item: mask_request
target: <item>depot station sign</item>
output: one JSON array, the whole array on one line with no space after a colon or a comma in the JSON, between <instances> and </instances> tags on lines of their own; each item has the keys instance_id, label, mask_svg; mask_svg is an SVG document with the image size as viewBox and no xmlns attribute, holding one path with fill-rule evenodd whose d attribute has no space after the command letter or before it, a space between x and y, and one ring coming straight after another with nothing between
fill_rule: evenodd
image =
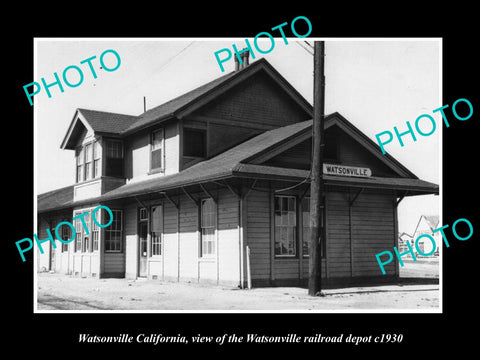
<instances>
[{"instance_id":1,"label":"depot station sign","mask_svg":"<svg viewBox=\"0 0 480 360\"><path fill-rule=\"evenodd\" d=\"M354 167L350 166L336 165L324 163L323 166L323 173L327 175L349 176L358 177L370 177L372 174L371 169L362 167Z\"/></svg>"}]
</instances>

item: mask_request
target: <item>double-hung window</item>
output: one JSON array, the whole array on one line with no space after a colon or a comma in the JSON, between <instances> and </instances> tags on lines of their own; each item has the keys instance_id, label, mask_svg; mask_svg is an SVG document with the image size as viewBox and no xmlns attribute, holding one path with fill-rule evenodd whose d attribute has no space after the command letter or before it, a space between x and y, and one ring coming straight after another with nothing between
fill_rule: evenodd
<instances>
[{"instance_id":1,"label":"double-hung window","mask_svg":"<svg viewBox=\"0 0 480 360\"><path fill-rule=\"evenodd\" d=\"M98 178L101 174L101 151L99 142L94 142L93 145L93 178Z\"/></svg>"},{"instance_id":2,"label":"double-hung window","mask_svg":"<svg viewBox=\"0 0 480 360\"><path fill-rule=\"evenodd\" d=\"M151 170L162 170L164 167L163 161L164 153L164 132L162 128L153 132L151 136L151 158L150 164Z\"/></svg>"},{"instance_id":3,"label":"double-hung window","mask_svg":"<svg viewBox=\"0 0 480 360\"><path fill-rule=\"evenodd\" d=\"M77 165L76 178L76 182L80 182L84 180L84 171L83 173L84 167L84 148L82 147L78 149L77 150Z\"/></svg>"},{"instance_id":4,"label":"double-hung window","mask_svg":"<svg viewBox=\"0 0 480 360\"><path fill-rule=\"evenodd\" d=\"M200 216L201 218L201 256L206 257L215 255L216 249L215 233L216 217L216 206L214 200L210 198L208 199L203 199L201 202Z\"/></svg>"},{"instance_id":5,"label":"double-hung window","mask_svg":"<svg viewBox=\"0 0 480 360\"><path fill-rule=\"evenodd\" d=\"M85 153L85 180L89 180L89 179L93 178L93 166L92 159L93 161L93 156L92 152L93 148L92 144L87 144L84 149Z\"/></svg>"},{"instance_id":6,"label":"double-hung window","mask_svg":"<svg viewBox=\"0 0 480 360\"><path fill-rule=\"evenodd\" d=\"M63 241L67 241L71 239L71 229L69 225L63 224L61 227L61 237ZM62 242L61 245L61 252L68 252L68 247L69 243L66 243Z\"/></svg>"},{"instance_id":7,"label":"double-hung window","mask_svg":"<svg viewBox=\"0 0 480 360\"><path fill-rule=\"evenodd\" d=\"M105 155L106 165L106 176L119 177L123 177L123 146L121 141L111 140L107 140L106 143Z\"/></svg>"},{"instance_id":8,"label":"double-hung window","mask_svg":"<svg viewBox=\"0 0 480 360\"><path fill-rule=\"evenodd\" d=\"M81 243L82 245L83 225L80 217L77 217L77 216L81 214L80 212L75 212L73 217L76 217L75 222L74 226L75 228L74 252L78 252L82 250Z\"/></svg>"},{"instance_id":9,"label":"double-hung window","mask_svg":"<svg viewBox=\"0 0 480 360\"><path fill-rule=\"evenodd\" d=\"M110 226L105 228L105 233L104 231L105 239L105 252L122 252L122 237L123 233L122 220L122 210L111 210L113 217L112 222Z\"/></svg>"},{"instance_id":10,"label":"double-hung window","mask_svg":"<svg viewBox=\"0 0 480 360\"><path fill-rule=\"evenodd\" d=\"M296 243L297 243L296 235L297 231L296 226L296 198L293 196L275 196L274 212L275 222L275 256L284 257L292 257L297 255Z\"/></svg>"},{"instance_id":11,"label":"double-hung window","mask_svg":"<svg viewBox=\"0 0 480 360\"><path fill-rule=\"evenodd\" d=\"M151 209L151 256L161 255L162 247L161 249L161 244L163 229L163 225L162 206L153 206Z\"/></svg>"},{"instance_id":12,"label":"double-hung window","mask_svg":"<svg viewBox=\"0 0 480 360\"><path fill-rule=\"evenodd\" d=\"M101 217L102 212L98 211L94 214L92 208L91 217L92 217L91 222L91 226L92 246L92 251L98 251L99 249L99 243L100 229L97 223L102 224ZM95 217L96 223L93 218L95 215Z\"/></svg>"},{"instance_id":13,"label":"double-hung window","mask_svg":"<svg viewBox=\"0 0 480 360\"><path fill-rule=\"evenodd\" d=\"M311 236L310 217L310 199L306 197L303 198L301 203L302 211L302 252L303 256L309 256L309 244Z\"/></svg>"},{"instance_id":14,"label":"double-hung window","mask_svg":"<svg viewBox=\"0 0 480 360\"><path fill-rule=\"evenodd\" d=\"M76 152L76 183L81 182L87 180L93 179L101 175L100 162L101 155L100 151L100 147L98 141L94 141L78 148Z\"/></svg>"},{"instance_id":15,"label":"double-hung window","mask_svg":"<svg viewBox=\"0 0 480 360\"><path fill-rule=\"evenodd\" d=\"M82 252L89 252L90 250L90 239L85 230L86 229L83 229L82 246ZM83 217L83 219L88 229L91 229L90 222L90 212L87 212Z\"/></svg>"}]
</instances>

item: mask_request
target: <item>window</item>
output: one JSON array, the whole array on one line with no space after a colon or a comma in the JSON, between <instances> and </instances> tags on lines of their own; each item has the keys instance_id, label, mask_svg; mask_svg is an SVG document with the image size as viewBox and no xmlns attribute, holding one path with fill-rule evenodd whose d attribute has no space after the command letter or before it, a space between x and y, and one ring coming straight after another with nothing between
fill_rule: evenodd
<instances>
[{"instance_id":1,"label":"window","mask_svg":"<svg viewBox=\"0 0 480 360\"><path fill-rule=\"evenodd\" d=\"M99 232L99 227L95 222L93 219L93 208L91 214L92 218L91 222L92 246L92 251L98 251L99 249L99 236L100 230ZM102 224L101 217L101 211L97 211L95 214L95 219L97 223ZM100 214L100 218L99 220L99 216Z\"/></svg>"},{"instance_id":2,"label":"window","mask_svg":"<svg viewBox=\"0 0 480 360\"><path fill-rule=\"evenodd\" d=\"M106 165L106 176L121 177L123 176L123 147L121 141L108 140L106 143L105 155Z\"/></svg>"},{"instance_id":3,"label":"window","mask_svg":"<svg viewBox=\"0 0 480 360\"><path fill-rule=\"evenodd\" d=\"M215 219L216 215L215 210L215 204L213 199L203 199L201 202L201 208L200 212L201 220L201 256L211 256L215 254Z\"/></svg>"},{"instance_id":4,"label":"window","mask_svg":"<svg viewBox=\"0 0 480 360\"><path fill-rule=\"evenodd\" d=\"M302 252L303 256L308 256L309 254L309 244L311 236L310 219L310 199L308 198L303 198L301 203L302 207L302 244L303 244L302 248Z\"/></svg>"},{"instance_id":5,"label":"window","mask_svg":"<svg viewBox=\"0 0 480 360\"><path fill-rule=\"evenodd\" d=\"M85 180L87 180L91 179L93 174L92 167L93 166L92 161L93 154L92 153L93 148L92 144L87 144L85 147Z\"/></svg>"},{"instance_id":6,"label":"window","mask_svg":"<svg viewBox=\"0 0 480 360\"><path fill-rule=\"evenodd\" d=\"M78 148L76 152L76 162L77 166L76 173L76 182L80 182L92 179L100 176L100 157L99 144L95 141Z\"/></svg>"},{"instance_id":7,"label":"window","mask_svg":"<svg viewBox=\"0 0 480 360\"><path fill-rule=\"evenodd\" d=\"M113 215L113 219L111 225L105 229L105 252L121 252L122 234L122 210L111 210Z\"/></svg>"},{"instance_id":8,"label":"window","mask_svg":"<svg viewBox=\"0 0 480 360\"><path fill-rule=\"evenodd\" d=\"M71 236L70 229L71 229L69 225L63 224L61 228L61 232L60 232L62 240L65 241L66 241L70 240ZM61 252L68 252L68 243L63 243L62 241L61 248ZM66 221L68 220L63 220Z\"/></svg>"},{"instance_id":9,"label":"window","mask_svg":"<svg viewBox=\"0 0 480 360\"><path fill-rule=\"evenodd\" d=\"M77 170L76 175L77 173L76 180L78 182L80 182L84 180L83 172L84 166L83 168L84 160L84 151L83 147L77 150Z\"/></svg>"},{"instance_id":10,"label":"window","mask_svg":"<svg viewBox=\"0 0 480 360\"><path fill-rule=\"evenodd\" d=\"M98 142L94 142L93 145L93 178L98 178L101 174L101 162L100 164L101 158L100 144Z\"/></svg>"},{"instance_id":11,"label":"window","mask_svg":"<svg viewBox=\"0 0 480 360\"><path fill-rule=\"evenodd\" d=\"M83 226L80 217L79 217L75 219L75 225L74 223L76 235L75 237L74 250L76 252L81 251L81 247L83 230ZM76 217L82 213L79 212L75 212L73 217Z\"/></svg>"},{"instance_id":12,"label":"window","mask_svg":"<svg viewBox=\"0 0 480 360\"><path fill-rule=\"evenodd\" d=\"M275 218L275 256L296 256L296 198L292 196L275 196L275 206L274 210Z\"/></svg>"},{"instance_id":13,"label":"window","mask_svg":"<svg viewBox=\"0 0 480 360\"><path fill-rule=\"evenodd\" d=\"M163 169L163 144L164 136L163 129L152 132L151 147L151 170L159 169Z\"/></svg>"},{"instance_id":14,"label":"window","mask_svg":"<svg viewBox=\"0 0 480 360\"><path fill-rule=\"evenodd\" d=\"M90 250L90 236L85 232L85 228L83 231L82 244L82 252L89 252ZM83 215L83 220L87 229L91 229L90 222L90 213L86 213L84 217Z\"/></svg>"},{"instance_id":15,"label":"window","mask_svg":"<svg viewBox=\"0 0 480 360\"><path fill-rule=\"evenodd\" d=\"M141 208L139 211L139 219L140 221L144 220L148 220L148 213L146 208Z\"/></svg>"},{"instance_id":16,"label":"window","mask_svg":"<svg viewBox=\"0 0 480 360\"><path fill-rule=\"evenodd\" d=\"M206 131L199 129L186 129L185 127L183 134L183 155L191 157L206 157Z\"/></svg>"},{"instance_id":17,"label":"window","mask_svg":"<svg viewBox=\"0 0 480 360\"><path fill-rule=\"evenodd\" d=\"M151 210L152 213L151 218L151 255L153 256L157 255L161 255L161 238L163 231L163 225L162 206L153 206Z\"/></svg>"}]
</instances>

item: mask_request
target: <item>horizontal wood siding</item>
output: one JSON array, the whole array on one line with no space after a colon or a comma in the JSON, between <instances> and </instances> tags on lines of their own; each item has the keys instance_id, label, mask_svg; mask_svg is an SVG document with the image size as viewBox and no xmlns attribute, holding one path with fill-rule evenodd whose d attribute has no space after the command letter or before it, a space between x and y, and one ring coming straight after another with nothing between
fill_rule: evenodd
<instances>
[{"instance_id":1,"label":"horizontal wood siding","mask_svg":"<svg viewBox=\"0 0 480 360\"><path fill-rule=\"evenodd\" d=\"M298 266L299 258L276 258L274 263L275 269L275 279L292 279L299 278L299 264Z\"/></svg>"},{"instance_id":2,"label":"horizontal wood siding","mask_svg":"<svg viewBox=\"0 0 480 360\"><path fill-rule=\"evenodd\" d=\"M137 205L134 203L132 203L124 207L124 221L125 243L125 274L126 278L131 279L135 279L137 275L138 271L138 246L137 223Z\"/></svg>"},{"instance_id":3,"label":"horizontal wood siding","mask_svg":"<svg viewBox=\"0 0 480 360\"><path fill-rule=\"evenodd\" d=\"M125 154L124 158L125 168L125 176L128 180L145 177L149 170L150 141L150 132L142 131L130 137L125 142Z\"/></svg>"},{"instance_id":4,"label":"horizontal wood siding","mask_svg":"<svg viewBox=\"0 0 480 360\"><path fill-rule=\"evenodd\" d=\"M180 163L180 143L179 126L177 122L173 123L167 124L165 126L165 155L164 159L165 163L165 174L167 175L176 173L179 171Z\"/></svg>"},{"instance_id":5,"label":"horizontal wood siding","mask_svg":"<svg viewBox=\"0 0 480 360\"><path fill-rule=\"evenodd\" d=\"M179 157L180 151L179 131L177 123L164 124L164 162L165 172L161 173L149 174L150 170L150 141L152 130L147 130L141 131L129 137L125 143L125 153L124 160L125 176L127 182L132 181L144 180L151 177L160 176L176 173L179 171Z\"/></svg>"},{"instance_id":6,"label":"horizontal wood siding","mask_svg":"<svg viewBox=\"0 0 480 360\"><path fill-rule=\"evenodd\" d=\"M270 205L269 194L265 192L251 191L247 199L247 243L250 248L250 262L252 279L270 279Z\"/></svg>"},{"instance_id":7,"label":"horizontal wood siding","mask_svg":"<svg viewBox=\"0 0 480 360\"><path fill-rule=\"evenodd\" d=\"M164 275L166 279L174 280L178 280L179 251L178 234L178 212L175 206L167 201L164 204L164 232L163 236L164 266Z\"/></svg>"},{"instance_id":8,"label":"horizontal wood siding","mask_svg":"<svg viewBox=\"0 0 480 360\"><path fill-rule=\"evenodd\" d=\"M300 169L310 169L310 163L312 151L312 142L311 138L310 138L292 147L286 151L264 162L264 165L280 167L284 167Z\"/></svg>"},{"instance_id":9,"label":"horizontal wood siding","mask_svg":"<svg viewBox=\"0 0 480 360\"><path fill-rule=\"evenodd\" d=\"M352 208L352 236L353 252L354 256L353 261L353 276L381 276L382 274L375 256L376 254L387 250L392 251L395 245L393 200L391 196L386 194L362 193L356 200ZM385 266L387 275L395 275L395 260Z\"/></svg>"},{"instance_id":10,"label":"horizontal wood siding","mask_svg":"<svg viewBox=\"0 0 480 360\"><path fill-rule=\"evenodd\" d=\"M185 196L182 195L180 205L180 267L179 265L180 278L187 280L198 279L198 264L199 244L198 221L198 208L193 202Z\"/></svg>"},{"instance_id":11,"label":"horizontal wood siding","mask_svg":"<svg viewBox=\"0 0 480 360\"><path fill-rule=\"evenodd\" d=\"M218 154L228 149L241 143L254 136L259 134L262 130L259 130L220 124L210 123L208 129L208 137L207 152L210 157Z\"/></svg>"},{"instance_id":12,"label":"horizontal wood siding","mask_svg":"<svg viewBox=\"0 0 480 360\"><path fill-rule=\"evenodd\" d=\"M116 274L125 273L125 253L105 253L104 256L104 273L105 275L112 274Z\"/></svg>"},{"instance_id":13,"label":"horizontal wood siding","mask_svg":"<svg viewBox=\"0 0 480 360\"><path fill-rule=\"evenodd\" d=\"M327 241L326 245L327 259L327 277L351 277L350 254L350 232L349 228L350 224L349 215L348 193L333 192L329 192L326 197L327 217L326 229L327 231Z\"/></svg>"},{"instance_id":14,"label":"horizontal wood siding","mask_svg":"<svg viewBox=\"0 0 480 360\"><path fill-rule=\"evenodd\" d=\"M239 220L239 201L237 197L228 190L221 190L219 194L217 206L218 218L217 224L218 242L218 279L220 283L231 283L240 284L240 277Z\"/></svg>"},{"instance_id":15,"label":"horizontal wood siding","mask_svg":"<svg viewBox=\"0 0 480 360\"><path fill-rule=\"evenodd\" d=\"M72 222L72 213L63 211L48 216L48 218L40 217L37 223L37 229L36 233L40 241L48 238L46 229L50 229L52 235L55 240L55 244L56 248L49 249L52 246L50 240L41 244L42 249L44 253L42 255L38 246L34 245L36 247L37 265L37 271L44 271L53 270L57 273L68 274L72 271L69 267L71 254L73 250L73 241L68 244L66 252L62 252L62 243L56 239L55 228L59 223L65 221ZM51 268L51 257L53 257L53 268ZM60 228L59 230L60 236L62 231Z\"/></svg>"},{"instance_id":16,"label":"horizontal wood siding","mask_svg":"<svg viewBox=\"0 0 480 360\"><path fill-rule=\"evenodd\" d=\"M41 247L43 251L43 255L40 251L40 247L35 245L36 250L37 254L37 271L41 272L42 271L48 271L50 267L50 258L49 243L43 243ZM37 225L37 231L36 233L39 239L45 239L48 237L46 229L50 227L49 223L43 218L39 218ZM36 241L33 239L32 237L32 241ZM55 236L54 234L51 235Z\"/></svg>"},{"instance_id":17,"label":"horizontal wood siding","mask_svg":"<svg viewBox=\"0 0 480 360\"><path fill-rule=\"evenodd\" d=\"M381 161L363 147L352 138L343 132L338 132L337 140L338 144L338 159L342 165L365 167L371 168L373 176L388 177L398 177L398 175L389 168Z\"/></svg>"}]
</instances>

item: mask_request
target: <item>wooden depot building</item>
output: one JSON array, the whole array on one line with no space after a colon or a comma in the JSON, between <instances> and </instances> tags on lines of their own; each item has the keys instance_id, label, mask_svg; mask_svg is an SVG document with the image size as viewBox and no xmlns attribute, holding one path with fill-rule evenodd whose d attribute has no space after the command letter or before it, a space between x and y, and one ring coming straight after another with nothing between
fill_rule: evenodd
<instances>
[{"instance_id":1,"label":"wooden depot building","mask_svg":"<svg viewBox=\"0 0 480 360\"><path fill-rule=\"evenodd\" d=\"M250 277L253 286L306 284L308 277L309 205L309 183L312 142L312 107L266 60L261 59L236 70L137 116L77 108L60 148L75 152L76 181L73 185L38 195L38 238L47 239L46 228L54 229L61 221L71 221L76 215L91 211L100 204L112 209L113 223L105 229L95 226L90 216L84 216L90 230L87 235L78 218L74 223L76 233L72 242L51 247L36 259L38 271L53 271L80 277L124 277L129 279L146 278L155 280L203 282L245 287ZM322 276L328 285L396 280L399 266L392 262L386 266L387 274L383 276L374 255L397 245L397 206L402 197L438 193L438 185L421 180L391 156L382 154L378 146L339 113L332 113L325 118L326 241L322 245ZM73 238L70 227L64 225L59 232L64 239Z\"/></svg>"}]
</instances>

